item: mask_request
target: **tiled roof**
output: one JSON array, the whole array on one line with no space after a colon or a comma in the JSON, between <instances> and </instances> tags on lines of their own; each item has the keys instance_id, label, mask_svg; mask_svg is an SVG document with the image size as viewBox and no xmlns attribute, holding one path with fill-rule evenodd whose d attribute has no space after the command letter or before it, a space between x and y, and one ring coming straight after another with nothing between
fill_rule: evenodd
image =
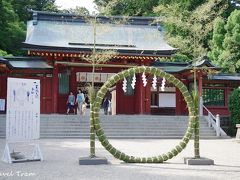
<instances>
[{"instance_id":1,"label":"tiled roof","mask_svg":"<svg viewBox=\"0 0 240 180\"><path fill-rule=\"evenodd\" d=\"M96 29L96 49L104 50L107 49L116 50L121 53L149 54L156 55L170 55L177 50L166 43L164 39L164 32L160 26L154 22L154 18L146 18L132 17L122 23L124 17L108 17L102 16L97 18ZM76 17L68 15L53 13L34 12L33 20L29 21L27 27L27 34L25 42L25 49L48 47L49 50L56 48L71 51L71 50L88 51L92 51L94 44L94 24L87 20L85 20L93 17Z\"/></svg>"},{"instance_id":2,"label":"tiled roof","mask_svg":"<svg viewBox=\"0 0 240 180\"><path fill-rule=\"evenodd\" d=\"M46 63L42 58L34 57L0 57L0 63L6 64L10 69L52 69L53 67Z\"/></svg>"}]
</instances>

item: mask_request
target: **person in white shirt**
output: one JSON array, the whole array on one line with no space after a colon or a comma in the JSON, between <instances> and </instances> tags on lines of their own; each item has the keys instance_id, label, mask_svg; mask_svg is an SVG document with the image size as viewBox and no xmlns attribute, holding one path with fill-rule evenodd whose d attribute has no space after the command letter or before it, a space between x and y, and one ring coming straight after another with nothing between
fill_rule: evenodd
<instances>
[{"instance_id":1,"label":"person in white shirt","mask_svg":"<svg viewBox=\"0 0 240 180\"><path fill-rule=\"evenodd\" d=\"M85 101L85 99L84 94L83 94L81 89L79 89L78 92L77 96L76 101L78 108L78 112L81 114L83 114L82 108L83 110L82 106Z\"/></svg>"}]
</instances>

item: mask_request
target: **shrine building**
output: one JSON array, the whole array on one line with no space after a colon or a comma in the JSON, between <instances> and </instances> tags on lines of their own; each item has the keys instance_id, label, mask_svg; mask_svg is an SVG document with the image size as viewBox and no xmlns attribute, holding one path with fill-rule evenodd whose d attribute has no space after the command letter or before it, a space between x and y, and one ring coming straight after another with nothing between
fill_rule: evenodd
<instances>
[{"instance_id":1,"label":"shrine building","mask_svg":"<svg viewBox=\"0 0 240 180\"><path fill-rule=\"evenodd\" d=\"M109 77L128 68L138 66L154 66L172 74L179 79L191 90L193 86L193 64L197 69L197 82L199 91L199 95L202 99L204 106L213 112L223 115L229 115L228 104L228 99L230 92L240 84L240 78L238 75L218 74L211 74L204 72L206 68L215 73L220 69L216 67L205 57L195 63L173 62L168 62L177 50L169 45L164 38L164 29L157 23L155 18L149 17L130 17L114 16L110 17L102 16L90 16L86 17L69 14L62 14L45 12L33 11L33 15L32 20L28 21L26 38L22 48L28 52L28 57L0 57L0 99L6 100L7 86L7 77L31 78L40 79L41 85L41 113L49 114L52 113L66 113L66 103L69 93L72 92L76 95L78 89L82 89L86 95L87 89L92 80L92 65L89 61L93 58L93 50L100 56L110 50L114 52L109 60L104 63L100 63L96 66L94 80L96 89L100 88ZM179 90L173 85L167 82L162 89L162 79L158 77L156 90L152 86L152 76L147 75L147 86L143 86L141 74L136 74L136 81L135 88L131 87L132 78L127 78L127 92L122 91L123 82L119 82L108 92L111 94L114 114L149 114L184 115L188 114L186 104ZM5 109L0 112L5 113Z\"/></svg>"}]
</instances>

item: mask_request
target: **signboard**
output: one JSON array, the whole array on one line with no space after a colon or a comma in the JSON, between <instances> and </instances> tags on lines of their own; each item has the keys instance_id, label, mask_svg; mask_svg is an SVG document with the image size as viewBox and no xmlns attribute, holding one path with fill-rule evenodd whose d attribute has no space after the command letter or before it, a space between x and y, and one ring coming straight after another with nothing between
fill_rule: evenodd
<instances>
[{"instance_id":1,"label":"signboard","mask_svg":"<svg viewBox=\"0 0 240 180\"><path fill-rule=\"evenodd\" d=\"M2 160L8 163L38 161L42 161L43 159L39 145L34 143L34 148L32 157L25 157L25 155L18 152L12 153L16 148L13 143L21 142L21 144L36 140L40 138L40 80L29 79L13 78L8 78L7 87L7 100L6 123L6 143L2 158ZM11 142L14 146L8 146Z\"/></svg>"},{"instance_id":2,"label":"signboard","mask_svg":"<svg viewBox=\"0 0 240 180\"><path fill-rule=\"evenodd\" d=\"M0 99L0 111L5 111L5 99Z\"/></svg>"},{"instance_id":3,"label":"signboard","mask_svg":"<svg viewBox=\"0 0 240 180\"><path fill-rule=\"evenodd\" d=\"M17 141L32 140L39 139L40 135L40 80L29 79L13 78L8 78L7 91L7 101L6 124L6 137L7 141L11 141L15 142Z\"/></svg>"}]
</instances>

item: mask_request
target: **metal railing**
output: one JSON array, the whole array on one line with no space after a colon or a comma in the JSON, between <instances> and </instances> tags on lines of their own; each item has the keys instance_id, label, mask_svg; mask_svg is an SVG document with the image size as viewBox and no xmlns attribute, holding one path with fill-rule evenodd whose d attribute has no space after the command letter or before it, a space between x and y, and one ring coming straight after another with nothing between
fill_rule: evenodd
<instances>
[{"instance_id":1,"label":"metal railing","mask_svg":"<svg viewBox=\"0 0 240 180\"><path fill-rule=\"evenodd\" d=\"M216 132L216 136L218 137L223 136L227 136L227 135L223 130L220 125L220 118L218 113L215 117L202 103L202 108L206 110L207 112L207 117L208 125L209 127L213 127Z\"/></svg>"}]
</instances>

